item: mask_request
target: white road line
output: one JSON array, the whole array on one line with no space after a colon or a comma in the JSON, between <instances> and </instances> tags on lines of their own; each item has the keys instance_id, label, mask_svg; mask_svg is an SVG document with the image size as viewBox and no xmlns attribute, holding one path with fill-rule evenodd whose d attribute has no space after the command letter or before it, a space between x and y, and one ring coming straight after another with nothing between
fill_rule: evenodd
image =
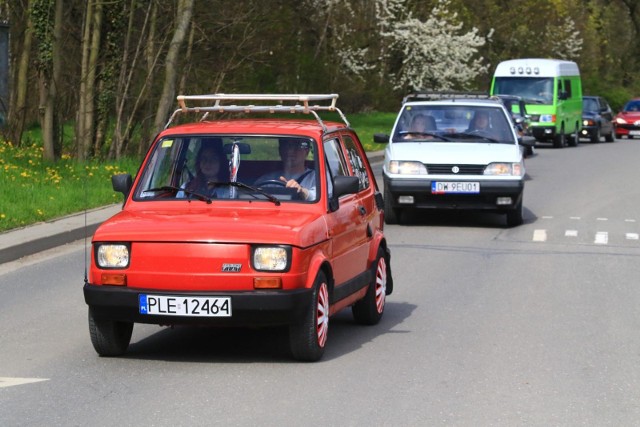
<instances>
[{"instance_id":1,"label":"white road line","mask_svg":"<svg viewBox=\"0 0 640 427\"><path fill-rule=\"evenodd\" d=\"M579 220L582 218L578 216L574 216L572 217L568 217L572 220Z\"/></svg>"},{"instance_id":2,"label":"white road line","mask_svg":"<svg viewBox=\"0 0 640 427\"><path fill-rule=\"evenodd\" d=\"M637 221L634 219L625 219L624 221L627 222L634 223Z\"/></svg>"},{"instance_id":3,"label":"white road line","mask_svg":"<svg viewBox=\"0 0 640 427\"><path fill-rule=\"evenodd\" d=\"M577 237L578 235L578 231L576 230L566 230L565 233L565 237Z\"/></svg>"},{"instance_id":4,"label":"white road line","mask_svg":"<svg viewBox=\"0 0 640 427\"><path fill-rule=\"evenodd\" d=\"M542 242L546 241L547 239L547 237L546 230L542 229L536 229L538 230L534 230L533 237L533 241Z\"/></svg>"},{"instance_id":5,"label":"white road line","mask_svg":"<svg viewBox=\"0 0 640 427\"><path fill-rule=\"evenodd\" d=\"M598 221L608 221L608 218L599 217L595 219Z\"/></svg>"},{"instance_id":6,"label":"white road line","mask_svg":"<svg viewBox=\"0 0 640 427\"><path fill-rule=\"evenodd\" d=\"M545 219L553 219L553 216L543 216L540 218Z\"/></svg>"},{"instance_id":7,"label":"white road line","mask_svg":"<svg viewBox=\"0 0 640 427\"><path fill-rule=\"evenodd\" d=\"M44 381L48 381L50 379L42 378L18 378L4 377L0 377L0 388L4 387L8 387Z\"/></svg>"},{"instance_id":8,"label":"white road line","mask_svg":"<svg viewBox=\"0 0 640 427\"><path fill-rule=\"evenodd\" d=\"M597 232L595 236L594 244L607 244L608 242L608 232Z\"/></svg>"},{"instance_id":9,"label":"white road line","mask_svg":"<svg viewBox=\"0 0 640 427\"><path fill-rule=\"evenodd\" d=\"M638 233L626 233L625 236L627 240L639 240L639 236L640 237Z\"/></svg>"}]
</instances>

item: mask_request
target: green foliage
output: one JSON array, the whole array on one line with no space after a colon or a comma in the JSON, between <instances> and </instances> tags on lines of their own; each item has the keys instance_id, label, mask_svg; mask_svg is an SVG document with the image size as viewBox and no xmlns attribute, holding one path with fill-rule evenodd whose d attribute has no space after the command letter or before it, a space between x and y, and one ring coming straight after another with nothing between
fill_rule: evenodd
<instances>
[{"instance_id":1,"label":"green foliage","mask_svg":"<svg viewBox=\"0 0 640 427\"><path fill-rule=\"evenodd\" d=\"M121 194L115 193L111 187L110 177L115 173L133 173L137 171L139 161L135 159L125 159L119 162L103 162L93 161L85 163L76 162L69 154L63 154L61 159L54 163L42 161L42 143L25 144L19 147L3 141L0 145L0 186L5 201L10 200L14 203L1 203L0 208L0 232L59 217L84 210L119 202L123 199Z\"/></svg>"}]
</instances>

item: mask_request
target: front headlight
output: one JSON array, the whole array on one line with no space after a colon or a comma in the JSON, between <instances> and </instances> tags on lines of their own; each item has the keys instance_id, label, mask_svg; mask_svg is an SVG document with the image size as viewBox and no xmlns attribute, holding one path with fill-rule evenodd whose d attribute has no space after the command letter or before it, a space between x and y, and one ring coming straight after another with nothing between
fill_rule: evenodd
<instances>
[{"instance_id":1,"label":"front headlight","mask_svg":"<svg viewBox=\"0 0 640 427\"><path fill-rule=\"evenodd\" d=\"M540 118L539 122L544 123L555 123L555 116L553 115L548 114L544 114L540 116Z\"/></svg>"},{"instance_id":2,"label":"front headlight","mask_svg":"<svg viewBox=\"0 0 640 427\"><path fill-rule=\"evenodd\" d=\"M620 117L617 117L615 120L616 123L621 124L626 124L627 122L626 120Z\"/></svg>"},{"instance_id":3,"label":"front headlight","mask_svg":"<svg viewBox=\"0 0 640 427\"><path fill-rule=\"evenodd\" d=\"M258 271L277 271L281 272L289 270L291 261L291 247L287 246L258 246L253 248L252 261L254 269Z\"/></svg>"},{"instance_id":4,"label":"front headlight","mask_svg":"<svg viewBox=\"0 0 640 427\"><path fill-rule=\"evenodd\" d=\"M414 175L427 175L427 170L424 164L420 162L414 161L390 161L388 167L388 171L393 174Z\"/></svg>"},{"instance_id":5,"label":"front headlight","mask_svg":"<svg viewBox=\"0 0 640 427\"><path fill-rule=\"evenodd\" d=\"M101 268L127 268L130 261L130 250L128 245L119 243L121 244L100 244L96 247L95 257L97 265Z\"/></svg>"},{"instance_id":6,"label":"front headlight","mask_svg":"<svg viewBox=\"0 0 640 427\"><path fill-rule=\"evenodd\" d=\"M583 126L594 126L595 124L595 122L593 120L589 119L584 119L583 122Z\"/></svg>"},{"instance_id":7,"label":"front headlight","mask_svg":"<svg viewBox=\"0 0 640 427\"><path fill-rule=\"evenodd\" d=\"M484 171L484 175L501 176L524 176L524 165L521 163L491 163L486 167Z\"/></svg>"}]
</instances>

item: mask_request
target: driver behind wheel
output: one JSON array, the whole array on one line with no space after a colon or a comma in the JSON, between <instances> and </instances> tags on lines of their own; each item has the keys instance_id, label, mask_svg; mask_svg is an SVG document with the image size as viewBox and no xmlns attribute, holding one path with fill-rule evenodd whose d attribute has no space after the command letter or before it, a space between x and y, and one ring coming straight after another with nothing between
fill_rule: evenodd
<instances>
[{"instance_id":1,"label":"driver behind wheel","mask_svg":"<svg viewBox=\"0 0 640 427\"><path fill-rule=\"evenodd\" d=\"M278 147L279 153L282 163L282 169L269 173L263 175L256 180L256 184L263 183L266 181L281 181L285 187L295 189L303 200L314 200L316 196L316 180L314 171L306 167L305 161L310 151L311 144L308 140L301 138L280 138L278 142ZM262 186L269 186L268 183Z\"/></svg>"}]
</instances>

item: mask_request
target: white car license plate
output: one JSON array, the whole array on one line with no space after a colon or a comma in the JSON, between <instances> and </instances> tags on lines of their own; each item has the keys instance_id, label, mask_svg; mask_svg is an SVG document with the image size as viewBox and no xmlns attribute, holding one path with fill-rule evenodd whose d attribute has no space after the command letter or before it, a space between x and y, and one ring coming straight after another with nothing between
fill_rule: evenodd
<instances>
[{"instance_id":1,"label":"white car license plate","mask_svg":"<svg viewBox=\"0 0 640 427\"><path fill-rule=\"evenodd\" d=\"M633 135L634 136L640 135L640 130L630 130L629 133L629 135Z\"/></svg>"},{"instance_id":2,"label":"white car license plate","mask_svg":"<svg viewBox=\"0 0 640 427\"><path fill-rule=\"evenodd\" d=\"M432 194L446 194L451 193L472 194L476 194L480 193L480 186L479 182L443 182L433 181L431 185L431 190Z\"/></svg>"},{"instance_id":3,"label":"white car license plate","mask_svg":"<svg viewBox=\"0 0 640 427\"><path fill-rule=\"evenodd\" d=\"M139 294L139 310L140 314L155 315L184 316L197 317L231 317L231 297L206 297L186 296L156 295Z\"/></svg>"}]
</instances>

